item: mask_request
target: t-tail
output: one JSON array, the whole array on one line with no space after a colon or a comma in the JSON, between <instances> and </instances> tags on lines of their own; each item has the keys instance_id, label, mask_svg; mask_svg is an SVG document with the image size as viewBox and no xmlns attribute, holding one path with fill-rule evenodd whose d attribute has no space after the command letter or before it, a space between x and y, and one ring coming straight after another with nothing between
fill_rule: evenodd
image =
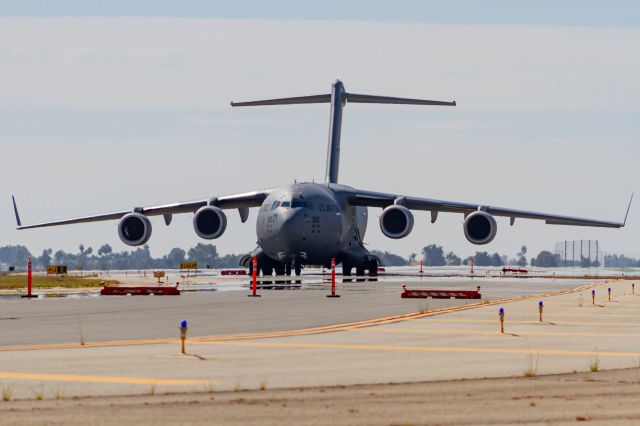
<instances>
[{"instance_id":1,"label":"t-tail","mask_svg":"<svg viewBox=\"0 0 640 426\"><path fill-rule=\"evenodd\" d=\"M358 103L425 105L448 106L456 106L456 102L447 102L427 100L403 98L347 93L341 80L337 80L332 86L332 90L329 94L273 99L247 102L231 102L231 106L255 106L324 103L331 103L331 109L329 135L326 169L326 183L338 183L342 115L343 109L347 102Z\"/></svg>"}]
</instances>

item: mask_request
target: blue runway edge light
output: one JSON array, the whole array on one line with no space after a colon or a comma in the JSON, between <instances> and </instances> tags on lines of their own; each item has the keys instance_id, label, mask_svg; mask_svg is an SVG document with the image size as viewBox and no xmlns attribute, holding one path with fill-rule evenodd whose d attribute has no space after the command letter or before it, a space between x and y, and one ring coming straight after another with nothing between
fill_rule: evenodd
<instances>
[{"instance_id":1,"label":"blue runway edge light","mask_svg":"<svg viewBox=\"0 0 640 426\"><path fill-rule=\"evenodd\" d=\"M500 314L504 314L504 308L500 308L499 313Z\"/></svg>"},{"instance_id":2,"label":"blue runway edge light","mask_svg":"<svg viewBox=\"0 0 640 426\"><path fill-rule=\"evenodd\" d=\"M187 328L187 321L185 320L184 319L181 323L181 328Z\"/></svg>"},{"instance_id":3,"label":"blue runway edge light","mask_svg":"<svg viewBox=\"0 0 640 426\"><path fill-rule=\"evenodd\" d=\"M543 302L541 301L539 301L539 306L542 307L543 306Z\"/></svg>"}]
</instances>

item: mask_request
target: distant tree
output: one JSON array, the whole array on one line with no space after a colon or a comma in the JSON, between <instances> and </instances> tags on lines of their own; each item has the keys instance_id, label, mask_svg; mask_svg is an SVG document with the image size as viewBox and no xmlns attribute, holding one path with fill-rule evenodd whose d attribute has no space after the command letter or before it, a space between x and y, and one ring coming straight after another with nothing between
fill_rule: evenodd
<instances>
[{"instance_id":1,"label":"distant tree","mask_svg":"<svg viewBox=\"0 0 640 426\"><path fill-rule=\"evenodd\" d=\"M84 253L85 249L84 245L82 243L79 245L79 249L81 256Z\"/></svg>"},{"instance_id":2,"label":"distant tree","mask_svg":"<svg viewBox=\"0 0 640 426\"><path fill-rule=\"evenodd\" d=\"M184 262L186 253L184 249L178 248L173 248L167 255L168 268L179 268L180 263Z\"/></svg>"},{"instance_id":3,"label":"distant tree","mask_svg":"<svg viewBox=\"0 0 640 426\"><path fill-rule=\"evenodd\" d=\"M404 266L408 264L408 261L400 256L386 251L371 250L371 253L379 258L381 262L381 266Z\"/></svg>"},{"instance_id":4,"label":"distant tree","mask_svg":"<svg viewBox=\"0 0 640 426\"><path fill-rule=\"evenodd\" d=\"M476 252L474 259L474 264L477 266L503 266L505 263L503 258L499 253L490 254L487 252Z\"/></svg>"},{"instance_id":5,"label":"distant tree","mask_svg":"<svg viewBox=\"0 0 640 426\"><path fill-rule=\"evenodd\" d=\"M227 268L231 268L238 267L240 261L243 256L242 254L237 255L233 254L228 254L222 257L219 257L216 264L211 265L212 267Z\"/></svg>"},{"instance_id":6,"label":"distant tree","mask_svg":"<svg viewBox=\"0 0 640 426\"><path fill-rule=\"evenodd\" d=\"M423 248L422 252L423 256L424 266L442 266L446 264L444 255L443 248L434 244L432 244Z\"/></svg>"},{"instance_id":7,"label":"distant tree","mask_svg":"<svg viewBox=\"0 0 640 426\"><path fill-rule=\"evenodd\" d=\"M98 255L101 256L107 255L107 256L113 252L112 248L109 244L105 244L101 246L98 251Z\"/></svg>"},{"instance_id":8,"label":"distant tree","mask_svg":"<svg viewBox=\"0 0 640 426\"><path fill-rule=\"evenodd\" d=\"M408 262L410 266L411 265L415 263L417 257L417 253L411 253L408 258Z\"/></svg>"},{"instance_id":9,"label":"distant tree","mask_svg":"<svg viewBox=\"0 0 640 426\"><path fill-rule=\"evenodd\" d=\"M61 265L66 257L66 253L64 251L60 250L57 250L54 255L54 259L57 265Z\"/></svg>"},{"instance_id":10,"label":"distant tree","mask_svg":"<svg viewBox=\"0 0 640 426\"><path fill-rule=\"evenodd\" d=\"M492 262L493 262L492 258L489 253L485 251L486 252L476 252L475 256L473 258L475 266L492 266Z\"/></svg>"},{"instance_id":11,"label":"distant tree","mask_svg":"<svg viewBox=\"0 0 640 426\"><path fill-rule=\"evenodd\" d=\"M10 246L0 247L0 262L5 263L9 266L14 266L19 269L26 269L28 259L31 254L28 249L24 246L18 245Z\"/></svg>"},{"instance_id":12,"label":"distant tree","mask_svg":"<svg viewBox=\"0 0 640 426\"><path fill-rule=\"evenodd\" d=\"M527 265L526 252L527 254L527 246L523 245L520 250L521 251L517 253L517 265L523 267Z\"/></svg>"},{"instance_id":13,"label":"distant tree","mask_svg":"<svg viewBox=\"0 0 640 426\"><path fill-rule=\"evenodd\" d=\"M614 255L606 255L604 258L604 268L621 268L640 267L640 261L634 258L630 258L623 255L612 254Z\"/></svg>"},{"instance_id":14,"label":"distant tree","mask_svg":"<svg viewBox=\"0 0 640 426\"><path fill-rule=\"evenodd\" d=\"M83 254L86 257L91 256L92 252L93 254L93 249L94 248L90 247L86 249Z\"/></svg>"},{"instance_id":15,"label":"distant tree","mask_svg":"<svg viewBox=\"0 0 640 426\"><path fill-rule=\"evenodd\" d=\"M188 250L188 260L193 262L197 262L202 265L215 265L218 258L218 255L216 245L199 243L194 247Z\"/></svg>"},{"instance_id":16,"label":"distant tree","mask_svg":"<svg viewBox=\"0 0 640 426\"><path fill-rule=\"evenodd\" d=\"M41 256L39 260L43 267L46 268L51 264L51 258L52 250L53 249L49 248L48 249L44 249Z\"/></svg>"},{"instance_id":17,"label":"distant tree","mask_svg":"<svg viewBox=\"0 0 640 426\"><path fill-rule=\"evenodd\" d=\"M461 258L457 256L454 252L450 251L446 256L446 264L450 266L457 266L461 265L462 262Z\"/></svg>"},{"instance_id":18,"label":"distant tree","mask_svg":"<svg viewBox=\"0 0 640 426\"><path fill-rule=\"evenodd\" d=\"M532 266L543 267L556 267L560 264L560 259L559 255L550 252L545 250L543 250L537 255L535 259L532 259L531 264Z\"/></svg>"},{"instance_id":19,"label":"distant tree","mask_svg":"<svg viewBox=\"0 0 640 426\"><path fill-rule=\"evenodd\" d=\"M131 252L131 257L133 261L134 267L140 269L149 267L151 263L152 258L150 252L148 243L141 248L139 246L136 250Z\"/></svg>"}]
</instances>

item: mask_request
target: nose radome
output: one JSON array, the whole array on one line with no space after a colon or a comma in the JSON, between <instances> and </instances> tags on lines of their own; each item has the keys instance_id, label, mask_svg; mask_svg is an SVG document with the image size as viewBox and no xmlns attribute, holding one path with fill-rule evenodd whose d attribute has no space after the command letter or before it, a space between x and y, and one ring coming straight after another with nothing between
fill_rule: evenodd
<instances>
[{"instance_id":1,"label":"nose radome","mask_svg":"<svg viewBox=\"0 0 640 426\"><path fill-rule=\"evenodd\" d=\"M282 231L290 234L293 236L303 231L302 227L304 222L304 214L301 209L298 209L289 211L283 220Z\"/></svg>"}]
</instances>

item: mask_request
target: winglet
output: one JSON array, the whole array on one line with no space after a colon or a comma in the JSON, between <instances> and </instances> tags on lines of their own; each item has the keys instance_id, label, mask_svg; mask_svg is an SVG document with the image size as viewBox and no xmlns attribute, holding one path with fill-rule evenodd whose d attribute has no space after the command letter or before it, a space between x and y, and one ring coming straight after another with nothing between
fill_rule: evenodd
<instances>
[{"instance_id":1,"label":"winglet","mask_svg":"<svg viewBox=\"0 0 640 426\"><path fill-rule=\"evenodd\" d=\"M626 213L624 219L623 224L623 228L626 224L627 218L629 213L633 198L634 194L633 192L631 195L631 196Z\"/></svg>"},{"instance_id":2,"label":"winglet","mask_svg":"<svg viewBox=\"0 0 640 426\"><path fill-rule=\"evenodd\" d=\"M16 220L17 226L18 228L22 226L15 199L16 198L12 195L13 206Z\"/></svg>"}]
</instances>

